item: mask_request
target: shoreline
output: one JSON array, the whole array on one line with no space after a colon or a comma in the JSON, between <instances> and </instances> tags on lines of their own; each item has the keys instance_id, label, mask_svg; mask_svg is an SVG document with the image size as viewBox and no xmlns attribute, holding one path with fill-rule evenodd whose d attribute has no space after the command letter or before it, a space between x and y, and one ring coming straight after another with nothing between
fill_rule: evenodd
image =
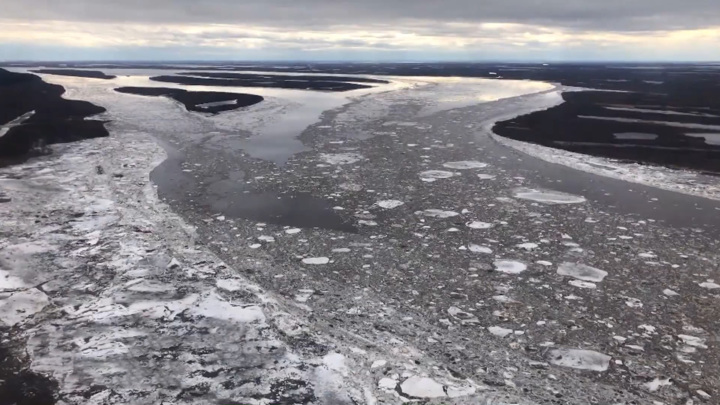
<instances>
[{"instance_id":1,"label":"shoreline","mask_svg":"<svg viewBox=\"0 0 720 405\"><path fill-rule=\"evenodd\" d=\"M623 162L614 159L579 153L522 141L510 138L496 133L494 129L498 123L549 109L565 103L561 96L556 103L550 103L532 111L524 110L516 114L507 114L491 124L484 126L483 131L495 141L500 144L538 159L588 173L625 181L629 183L638 184L697 197L701 197L720 201L720 179L692 169L683 169L647 164ZM560 94L568 92L588 91L584 89L559 87L550 91ZM692 184L699 179L704 180L705 184Z\"/></svg>"}]
</instances>

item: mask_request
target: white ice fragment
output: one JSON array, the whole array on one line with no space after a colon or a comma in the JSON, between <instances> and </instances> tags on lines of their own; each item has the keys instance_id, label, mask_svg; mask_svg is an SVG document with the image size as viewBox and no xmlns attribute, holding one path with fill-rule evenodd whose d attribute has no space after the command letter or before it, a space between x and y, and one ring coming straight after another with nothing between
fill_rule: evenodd
<instances>
[{"instance_id":1,"label":"white ice fragment","mask_svg":"<svg viewBox=\"0 0 720 405\"><path fill-rule=\"evenodd\" d=\"M49 304L49 300L46 294L37 289L29 289L14 293L0 301L0 323L10 327L21 322L39 312Z\"/></svg>"},{"instance_id":2,"label":"white ice fragment","mask_svg":"<svg viewBox=\"0 0 720 405\"><path fill-rule=\"evenodd\" d=\"M541 260L540 260L535 263L545 266L552 266L552 262Z\"/></svg>"},{"instance_id":3,"label":"white ice fragment","mask_svg":"<svg viewBox=\"0 0 720 405\"><path fill-rule=\"evenodd\" d=\"M466 225L467 226L472 229L488 229L493 227L493 224L479 221L470 221L472 222L467 222Z\"/></svg>"},{"instance_id":4,"label":"white ice fragment","mask_svg":"<svg viewBox=\"0 0 720 405\"><path fill-rule=\"evenodd\" d=\"M582 203L586 201L584 197L551 190L534 189L524 188L517 188L513 190L513 197L521 199L529 200L546 204L573 204Z\"/></svg>"},{"instance_id":5,"label":"white ice fragment","mask_svg":"<svg viewBox=\"0 0 720 405\"><path fill-rule=\"evenodd\" d=\"M369 220L359 220L358 223L358 225L367 226L374 227L372 226L376 226L379 224L375 221Z\"/></svg>"},{"instance_id":6,"label":"white ice fragment","mask_svg":"<svg viewBox=\"0 0 720 405\"><path fill-rule=\"evenodd\" d=\"M602 372L608 369L611 357L601 353L589 350L575 349L557 349L549 351L549 362L554 365L576 369Z\"/></svg>"},{"instance_id":7,"label":"white ice fragment","mask_svg":"<svg viewBox=\"0 0 720 405\"><path fill-rule=\"evenodd\" d=\"M654 392L664 386L668 386L672 385L672 384L669 378L665 379L655 378L654 380L642 385L650 392Z\"/></svg>"},{"instance_id":8,"label":"white ice fragment","mask_svg":"<svg viewBox=\"0 0 720 405\"><path fill-rule=\"evenodd\" d=\"M664 291L663 289L663 294L667 296L676 296L680 295L676 292L670 289L665 289Z\"/></svg>"},{"instance_id":9,"label":"white ice fragment","mask_svg":"<svg viewBox=\"0 0 720 405\"><path fill-rule=\"evenodd\" d=\"M300 228L292 228L285 230L286 235L287 234L296 234L302 231L301 230Z\"/></svg>"},{"instance_id":10,"label":"white ice fragment","mask_svg":"<svg viewBox=\"0 0 720 405\"><path fill-rule=\"evenodd\" d=\"M426 209L428 210L419 211L415 213L421 215L428 217L439 218L447 218L454 217L460 215L459 213L452 211L448 211L436 209Z\"/></svg>"},{"instance_id":11,"label":"white ice fragment","mask_svg":"<svg viewBox=\"0 0 720 405\"><path fill-rule=\"evenodd\" d=\"M602 270L593 267L578 263L564 262L558 266L557 274L564 276L568 276L580 280L592 282L602 282L608 273Z\"/></svg>"},{"instance_id":12,"label":"white ice fragment","mask_svg":"<svg viewBox=\"0 0 720 405\"><path fill-rule=\"evenodd\" d=\"M453 172L438 170L431 170L425 171L419 174L421 180L425 182L434 182L439 179L445 179L453 177L455 175Z\"/></svg>"},{"instance_id":13,"label":"white ice fragment","mask_svg":"<svg viewBox=\"0 0 720 405\"><path fill-rule=\"evenodd\" d=\"M494 263L495 269L500 272L508 274L517 274L521 273L527 269L527 265L521 262L512 260L496 260Z\"/></svg>"},{"instance_id":14,"label":"white ice fragment","mask_svg":"<svg viewBox=\"0 0 720 405\"><path fill-rule=\"evenodd\" d=\"M378 384L378 388L384 391L394 391L397 386L397 380L390 378L385 377L379 380Z\"/></svg>"},{"instance_id":15,"label":"white ice fragment","mask_svg":"<svg viewBox=\"0 0 720 405\"><path fill-rule=\"evenodd\" d=\"M323 363L328 369L345 376L349 373L345 361L345 356L339 353L331 352L323 357Z\"/></svg>"},{"instance_id":16,"label":"white ice fragment","mask_svg":"<svg viewBox=\"0 0 720 405\"><path fill-rule=\"evenodd\" d=\"M248 246L252 249L257 249L261 247L263 245L259 244L252 244Z\"/></svg>"},{"instance_id":17,"label":"white ice fragment","mask_svg":"<svg viewBox=\"0 0 720 405\"><path fill-rule=\"evenodd\" d=\"M493 253L492 249L486 246L482 246L475 244L470 244L468 248L471 252L476 253L487 254L491 254Z\"/></svg>"},{"instance_id":18,"label":"white ice fragment","mask_svg":"<svg viewBox=\"0 0 720 405\"><path fill-rule=\"evenodd\" d=\"M712 290L715 289L720 289L720 285L711 280L708 280L708 281L701 283L698 284L700 287Z\"/></svg>"},{"instance_id":19,"label":"white ice fragment","mask_svg":"<svg viewBox=\"0 0 720 405\"><path fill-rule=\"evenodd\" d=\"M242 280L236 279L216 279L216 287L220 289L232 292L241 290L245 284Z\"/></svg>"},{"instance_id":20,"label":"white ice fragment","mask_svg":"<svg viewBox=\"0 0 720 405\"><path fill-rule=\"evenodd\" d=\"M517 247L529 251L536 249L539 245L535 243L521 243L523 244L518 244Z\"/></svg>"},{"instance_id":21,"label":"white ice fragment","mask_svg":"<svg viewBox=\"0 0 720 405\"><path fill-rule=\"evenodd\" d=\"M311 258L306 258L302 259L303 264L317 265L321 265L328 264L330 260L328 257L315 257Z\"/></svg>"},{"instance_id":22,"label":"white ice fragment","mask_svg":"<svg viewBox=\"0 0 720 405\"><path fill-rule=\"evenodd\" d=\"M570 279L569 284L576 287L588 289L595 289L598 287L595 283L578 280L571 280Z\"/></svg>"},{"instance_id":23,"label":"white ice fragment","mask_svg":"<svg viewBox=\"0 0 720 405\"><path fill-rule=\"evenodd\" d=\"M415 398L436 398L445 397L446 394L443 386L432 379L427 377L423 377L413 376L404 381L400 386L400 390L404 395Z\"/></svg>"},{"instance_id":24,"label":"white ice fragment","mask_svg":"<svg viewBox=\"0 0 720 405\"><path fill-rule=\"evenodd\" d=\"M442 164L446 168L458 170L475 169L486 168L488 164L476 161L457 161L455 162L449 162Z\"/></svg>"},{"instance_id":25,"label":"white ice fragment","mask_svg":"<svg viewBox=\"0 0 720 405\"><path fill-rule=\"evenodd\" d=\"M477 174L477 177L481 180L490 180L495 179L496 176L487 174L480 173L482 174Z\"/></svg>"},{"instance_id":26,"label":"white ice fragment","mask_svg":"<svg viewBox=\"0 0 720 405\"><path fill-rule=\"evenodd\" d=\"M190 308L189 312L192 314L210 318L241 323L261 322L265 321L265 316L261 308L257 305L247 306L237 306L223 299L215 293L209 295L197 303L197 306ZM179 308L179 312L182 312L182 308Z\"/></svg>"},{"instance_id":27,"label":"white ice fragment","mask_svg":"<svg viewBox=\"0 0 720 405\"><path fill-rule=\"evenodd\" d=\"M492 334L496 336L503 337L505 337L511 334L513 334L513 330L497 326L491 326L493 327L488 327L488 331Z\"/></svg>"},{"instance_id":28,"label":"white ice fragment","mask_svg":"<svg viewBox=\"0 0 720 405\"><path fill-rule=\"evenodd\" d=\"M275 238L271 236L265 235L261 235L263 236L259 236L258 239L259 241L264 242L270 243L275 242Z\"/></svg>"},{"instance_id":29,"label":"white ice fragment","mask_svg":"<svg viewBox=\"0 0 720 405\"><path fill-rule=\"evenodd\" d=\"M638 256L642 258L646 258L650 259L657 258L657 255L651 252L647 252L645 253L640 253Z\"/></svg>"},{"instance_id":30,"label":"white ice fragment","mask_svg":"<svg viewBox=\"0 0 720 405\"><path fill-rule=\"evenodd\" d=\"M26 283L20 278L12 275L7 271L0 269L0 292L3 290L13 290L22 288L27 287Z\"/></svg>"},{"instance_id":31,"label":"white ice fragment","mask_svg":"<svg viewBox=\"0 0 720 405\"><path fill-rule=\"evenodd\" d=\"M380 359L382 360L377 360L372 363L371 368L372 369L383 367L388 363L386 362L388 361Z\"/></svg>"},{"instance_id":32,"label":"white ice fragment","mask_svg":"<svg viewBox=\"0 0 720 405\"><path fill-rule=\"evenodd\" d=\"M401 206L404 205L404 202L397 200L382 200L384 201L379 201L375 204L381 208L386 209L393 209Z\"/></svg>"},{"instance_id":33,"label":"white ice fragment","mask_svg":"<svg viewBox=\"0 0 720 405\"><path fill-rule=\"evenodd\" d=\"M689 346L698 348L707 349L707 347L705 344L705 339L689 335L686 335L682 334L677 336L680 338L684 344L688 345Z\"/></svg>"},{"instance_id":34,"label":"white ice fragment","mask_svg":"<svg viewBox=\"0 0 720 405\"><path fill-rule=\"evenodd\" d=\"M344 153L330 154L324 153L320 155L320 159L329 164L338 165L345 165L355 163L363 159L363 156L355 153Z\"/></svg>"},{"instance_id":35,"label":"white ice fragment","mask_svg":"<svg viewBox=\"0 0 720 405\"><path fill-rule=\"evenodd\" d=\"M307 302L314 293L315 291L311 289L302 289L298 291L298 292L295 296L295 300L302 303Z\"/></svg>"},{"instance_id":36,"label":"white ice fragment","mask_svg":"<svg viewBox=\"0 0 720 405\"><path fill-rule=\"evenodd\" d=\"M626 303L627 306L633 308L641 308L643 307L643 303L639 299L635 298L628 297L625 303Z\"/></svg>"},{"instance_id":37,"label":"white ice fragment","mask_svg":"<svg viewBox=\"0 0 720 405\"><path fill-rule=\"evenodd\" d=\"M347 253L351 252L351 249L349 248L336 248L331 250L333 251L331 252L336 253Z\"/></svg>"}]
</instances>

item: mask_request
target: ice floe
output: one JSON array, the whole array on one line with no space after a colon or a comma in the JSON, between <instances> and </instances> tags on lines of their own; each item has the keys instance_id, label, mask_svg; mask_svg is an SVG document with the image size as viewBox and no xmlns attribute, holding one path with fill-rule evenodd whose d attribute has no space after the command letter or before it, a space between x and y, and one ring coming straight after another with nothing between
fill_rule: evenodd
<instances>
[{"instance_id":1,"label":"ice floe","mask_svg":"<svg viewBox=\"0 0 720 405\"><path fill-rule=\"evenodd\" d=\"M451 169L459 170L476 169L484 168L488 166L486 163L475 161L457 161L455 162L448 162L443 164L443 167Z\"/></svg>"},{"instance_id":2,"label":"ice floe","mask_svg":"<svg viewBox=\"0 0 720 405\"><path fill-rule=\"evenodd\" d=\"M468 246L468 250L474 253L491 254L493 253L492 249L486 246L483 246L475 244L471 244Z\"/></svg>"},{"instance_id":3,"label":"ice floe","mask_svg":"<svg viewBox=\"0 0 720 405\"><path fill-rule=\"evenodd\" d=\"M317 265L321 265L328 264L330 260L328 257L312 257L310 258L303 258L302 261L304 264Z\"/></svg>"},{"instance_id":4,"label":"ice floe","mask_svg":"<svg viewBox=\"0 0 720 405\"><path fill-rule=\"evenodd\" d=\"M401 206L404 205L404 202L397 200L382 200L382 201L375 202L377 206L384 209L393 209Z\"/></svg>"},{"instance_id":5,"label":"ice floe","mask_svg":"<svg viewBox=\"0 0 720 405\"><path fill-rule=\"evenodd\" d=\"M575 204L582 203L586 201L584 197L551 190L523 188L516 188L511 192L514 198L529 200L546 204Z\"/></svg>"},{"instance_id":6,"label":"ice floe","mask_svg":"<svg viewBox=\"0 0 720 405\"><path fill-rule=\"evenodd\" d=\"M596 289L597 287L598 286L594 283L585 281L577 280L571 280L567 283L569 284L576 287L588 289Z\"/></svg>"},{"instance_id":7,"label":"ice floe","mask_svg":"<svg viewBox=\"0 0 720 405\"><path fill-rule=\"evenodd\" d=\"M549 352L549 362L554 365L576 369L603 372L608 369L611 358L610 356L594 351L578 349L554 349Z\"/></svg>"},{"instance_id":8,"label":"ice floe","mask_svg":"<svg viewBox=\"0 0 720 405\"><path fill-rule=\"evenodd\" d=\"M472 221L466 223L466 226L472 229L488 229L493 227L493 224L479 221Z\"/></svg>"},{"instance_id":9,"label":"ice floe","mask_svg":"<svg viewBox=\"0 0 720 405\"><path fill-rule=\"evenodd\" d=\"M560 264L557 270L557 274L564 276L572 277L579 280L597 283L598 282L602 282L608 273L604 271L584 264L565 262Z\"/></svg>"},{"instance_id":10,"label":"ice floe","mask_svg":"<svg viewBox=\"0 0 720 405\"><path fill-rule=\"evenodd\" d=\"M437 209L429 209L421 211L417 211L416 214L428 217L439 218L449 218L454 217L460 215L460 214L454 211L449 211Z\"/></svg>"},{"instance_id":11,"label":"ice floe","mask_svg":"<svg viewBox=\"0 0 720 405\"><path fill-rule=\"evenodd\" d=\"M401 394L414 398L435 398L446 397L444 386L432 379L427 377L422 377L414 376L407 379L399 386Z\"/></svg>"},{"instance_id":12,"label":"ice floe","mask_svg":"<svg viewBox=\"0 0 720 405\"><path fill-rule=\"evenodd\" d=\"M513 260L497 260L493 263L496 270L503 273L510 274L518 274L523 272L527 269L527 265L521 262Z\"/></svg>"},{"instance_id":13,"label":"ice floe","mask_svg":"<svg viewBox=\"0 0 720 405\"><path fill-rule=\"evenodd\" d=\"M419 174L420 179L425 182L434 182L440 179L445 179L450 178L455 176L455 173L447 171L439 170L427 170L429 171L424 171Z\"/></svg>"},{"instance_id":14,"label":"ice floe","mask_svg":"<svg viewBox=\"0 0 720 405\"><path fill-rule=\"evenodd\" d=\"M505 337L514 333L513 329L509 329L497 326L493 326L487 328L490 333L496 336L501 337Z\"/></svg>"},{"instance_id":15,"label":"ice floe","mask_svg":"<svg viewBox=\"0 0 720 405\"><path fill-rule=\"evenodd\" d=\"M482 174L477 174L477 177L481 180L491 180L495 179L496 176L488 174L480 173Z\"/></svg>"},{"instance_id":16,"label":"ice floe","mask_svg":"<svg viewBox=\"0 0 720 405\"><path fill-rule=\"evenodd\" d=\"M716 283L712 280L707 280L709 281L703 282L698 284L700 287L712 290L716 289L720 289L720 285Z\"/></svg>"}]
</instances>

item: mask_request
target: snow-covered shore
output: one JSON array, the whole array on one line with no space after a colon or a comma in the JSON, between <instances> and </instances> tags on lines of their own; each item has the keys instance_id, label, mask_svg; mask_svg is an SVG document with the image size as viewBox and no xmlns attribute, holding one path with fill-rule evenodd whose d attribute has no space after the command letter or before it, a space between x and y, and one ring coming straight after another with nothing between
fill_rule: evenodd
<instances>
[{"instance_id":1,"label":"snow-covered shore","mask_svg":"<svg viewBox=\"0 0 720 405\"><path fill-rule=\"evenodd\" d=\"M626 162L557 149L507 138L496 134L492 131L493 121L482 130L499 143L545 161L563 165L577 170L671 191L718 200L720 200L720 182L716 177L700 173L696 171L676 169L660 166ZM584 89L559 87L549 92L524 96L526 103L522 110L509 113L494 122L502 121L533 112L551 108L563 103L562 92L569 91L580 91Z\"/></svg>"}]
</instances>

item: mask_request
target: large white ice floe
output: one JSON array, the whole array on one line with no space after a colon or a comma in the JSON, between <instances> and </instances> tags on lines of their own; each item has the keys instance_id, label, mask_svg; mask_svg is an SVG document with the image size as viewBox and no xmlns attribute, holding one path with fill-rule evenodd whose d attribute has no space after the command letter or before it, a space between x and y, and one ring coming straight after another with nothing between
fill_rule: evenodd
<instances>
[{"instance_id":1,"label":"large white ice floe","mask_svg":"<svg viewBox=\"0 0 720 405\"><path fill-rule=\"evenodd\" d=\"M519 261L513 260L494 260L494 266L497 271L508 274L518 274L523 272L527 269L527 265Z\"/></svg>"},{"instance_id":2,"label":"large white ice floe","mask_svg":"<svg viewBox=\"0 0 720 405\"><path fill-rule=\"evenodd\" d=\"M488 164L476 161L456 161L454 162L448 162L443 164L443 167L451 169L459 170L476 169L484 168L488 166Z\"/></svg>"},{"instance_id":3,"label":"large white ice floe","mask_svg":"<svg viewBox=\"0 0 720 405\"><path fill-rule=\"evenodd\" d=\"M587 265L578 263L564 262L559 265L557 271L559 275L572 277L578 280L597 283L598 282L602 282L608 274L607 272Z\"/></svg>"},{"instance_id":4,"label":"large white ice floe","mask_svg":"<svg viewBox=\"0 0 720 405\"><path fill-rule=\"evenodd\" d=\"M304 264L315 265L319 265L328 264L330 260L328 257L311 257L309 258L303 258L302 261Z\"/></svg>"},{"instance_id":5,"label":"large white ice floe","mask_svg":"<svg viewBox=\"0 0 720 405\"><path fill-rule=\"evenodd\" d=\"M437 209L429 209L421 211L417 211L416 214L428 217L437 218L449 218L454 217L460 215L460 214L454 211L450 211Z\"/></svg>"},{"instance_id":6,"label":"large white ice floe","mask_svg":"<svg viewBox=\"0 0 720 405\"><path fill-rule=\"evenodd\" d=\"M611 358L610 356L595 351L578 349L557 349L549 351L548 360L551 364L559 366L583 370L602 372L608 369Z\"/></svg>"},{"instance_id":7,"label":"large white ice floe","mask_svg":"<svg viewBox=\"0 0 720 405\"><path fill-rule=\"evenodd\" d=\"M409 378L399 385L401 393L409 397L418 398L435 398L446 397L446 394L443 385L430 378L413 376Z\"/></svg>"},{"instance_id":8,"label":"large white ice floe","mask_svg":"<svg viewBox=\"0 0 720 405\"><path fill-rule=\"evenodd\" d=\"M583 197L557 191L541 189L521 188L517 188L512 191L513 197L520 199L524 199L546 204L575 204L582 203L587 200Z\"/></svg>"},{"instance_id":9,"label":"large white ice floe","mask_svg":"<svg viewBox=\"0 0 720 405\"><path fill-rule=\"evenodd\" d=\"M427 170L429 171L424 171L419 174L420 179L425 182L434 182L440 179L445 179L450 178L455 176L455 173L447 171L439 170Z\"/></svg>"},{"instance_id":10,"label":"large white ice floe","mask_svg":"<svg viewBox=\"0 0 720 405\"><path fill-rule=\"evenodd\" d=\"M377 206L384 209L393 209L401 206L404 205L404 202L397 200L382 200L382 201L375 202Z\"/></svg>"},{"instance_id":11,"label":"large white ice floe","mask_svg":"<svg viewBox=\"0 0 720 405\"><path fill-rule=\"evenodd\" d=\"M493 227L493 224L479 221L470 221L472 222L467 222L466 225L467 226L472 229L488 229Z\"/></svg>"}]
</instances>

